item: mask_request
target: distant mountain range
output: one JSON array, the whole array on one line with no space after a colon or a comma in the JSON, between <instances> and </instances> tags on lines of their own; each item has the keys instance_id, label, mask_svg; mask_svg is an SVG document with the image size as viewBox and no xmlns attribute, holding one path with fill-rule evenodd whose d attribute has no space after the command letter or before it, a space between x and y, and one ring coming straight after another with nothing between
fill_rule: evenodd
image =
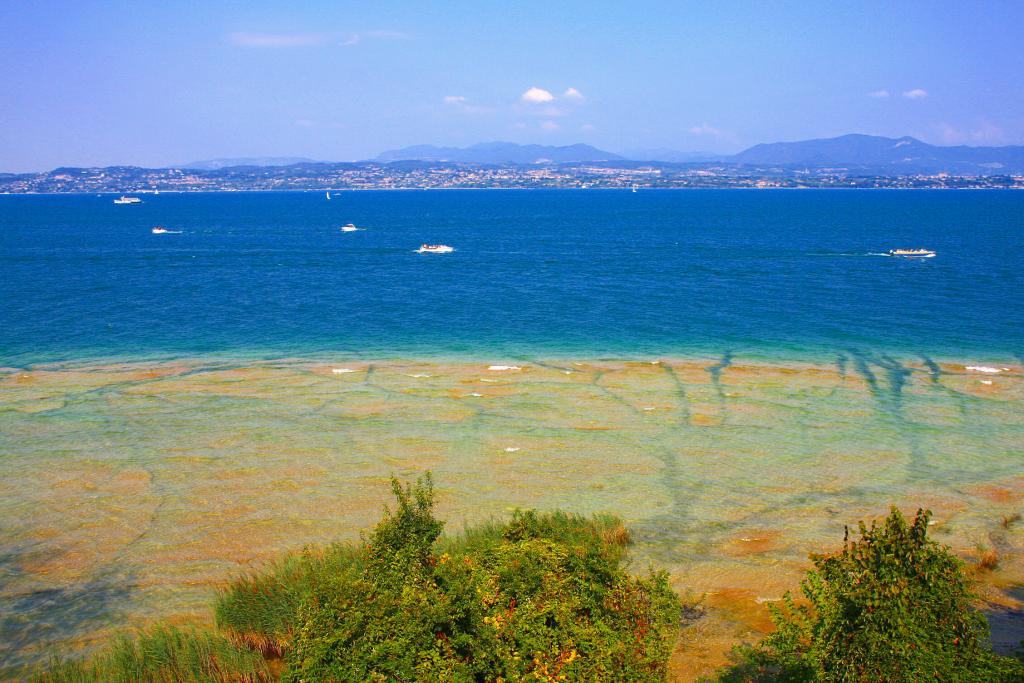
<instances>
[{"instance_id":1,"label":"distant mountain range","mask_svg":"<svg viewBox=\"0 0 1024 683\"><path fill-rule=\"evenodd\" d=\"M834 138L764 144L758 144L727 159L733 163L756 166L775 165L787 167L803 166L817 170L832 167L869 172L881 175L903 175L919 173L945 173L971 175L987 175L1024 172L1024 146L989 147L947 146L930 145L912 137L891 138L856 134L850 134Z\"/></svg>"},{"instance_id":2,"label":"distant mountain range","mask_svg":"<svg viewBox=\"0 0 1024 683\"><path fill-rule=\"evenodd\" d=\"M376 157L375 161L388 162L409 160L462 163L505 164L561 163L624 160L622 156L595 148L585 144L577 144L565 146L523 145L506 142L478 143L465 148L451 147L439 147L432 145L420 145L384 152Z\"/></svg>"},{"instance_id":3,"label":"distant mountain range","mask_svg":"<svg viewBox=\"0 0 1024 683\"><path fill-rule=\"evenodd\" d=\"M225 168L247 166L267 167L284 166L307 163L318 163L313 160L301 157L243 157L241 158L222 158L190 162L180 166L180 168L204 170L219 170Z\"/></svg>"},{"instance_id":4,"label":"distant mountain range","mask_svg":"<svg viewBox=\"0 0 1024 683\"><path fill-rule=\"evenodd\" d=\"M463 148L420 145L384 152L374 159L356 162L317 161L300 157L264 157L218 158L158 169L117 166L104 167L110 176L125 180L129 178L172 178L183 169L204 180L195 186L256 187L259 179L276 178L276 183L305 187L317 177L329 187L345 187L344 182L333 186L325 179L357 174L386 165L385 173L416 174L432 168L451 172L460 167L524 167L523 174L538 163L558 168L575 178L596 168L627 174L643 168L661 168L662 177L710 175L720 178L767 178L844 177L851 178L933 176L1024 176L1024 146L984 147L930 145L912 137L892 138L852 134L833 138L756 145L734 155L718 155L702 152L681 152L665 148L628 150L617 154L584 144L562 146L517 144L508 142L482 143ZM69 188L110 189L94 177L102 168L58 168L48 172L16 174L0 172L0 191L76 191ZM368 177L359 181L369 187L378 181Z\"/></svg>"},{"instance_id":5,"label":"distant mountain range","mask_svg":"<svg viewBox=\"0 0 1024 683\"><path fill-rule=\"evenodd\" d=\"M583 144L563 146L521 145L505 142L483 143L464 148L421 145L384 152L375 159L380 162L413 161L490 164L515 164L626 161L697 164L717 163L735 166L780 167L789 170L804 168L809 170L834 169L873 175L898 175L947 173L961 175L990 175L1024 173L1024 146L991 147L945 146L931 145L911 137L891 138L858 134L851 134L834 138L760 144L734 155L718 155L700 152L681 152L669 149L646 149L630 150L617 154Z\"/></svg>"}]
</instances>

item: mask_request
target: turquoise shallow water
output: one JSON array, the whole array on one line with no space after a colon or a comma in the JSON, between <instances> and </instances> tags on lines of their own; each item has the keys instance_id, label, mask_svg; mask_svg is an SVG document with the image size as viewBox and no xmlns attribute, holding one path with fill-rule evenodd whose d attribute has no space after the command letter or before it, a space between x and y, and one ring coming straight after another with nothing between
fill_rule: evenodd
<instances>
[{"instance_id":1,"label":"turquoise shallow water","mask_svg":"<svg viewBox=\"0 0 1024 683\"><path fill-rule=\"evenodd\" d=\"M1000 523L1024 508L1024 381L1020 297L1024 196L1007 192L358 192L326 201L322 194L149 195L141 206L113 206L110 197L0 197L0 677L45 658L51 646L90 647L115 630L161 618L208 622L211 593L227 576L306 544L354 538L377 519L388 494L388 476L434 471L449 530L519 506L619 513L635 532L635 565L665 567L677 588L706 594L711 616L695 651L723 651L765 624L765 603L798 584L809 551L836 547L845 524L886 513L889 504L935 510L934 535L970 560L981 547L998 548L1001 563L989 581L1004 586L1024 581L1024 526ZM871 255L896 246L924 246L940 252L935 260L911 261ZM445 256L411 253L421 241L447 242L458 250ZM350 221L367 230L343 235L337 227ZM153 224L183 232L152 236Z\"/></svg>"},{"instance_id":2,"label":"turquoise shallow water","mask_svg":"<svg viewBox=\"0 0 1024 683\"><path fill-rule=\"evenodd\" d=\"M362 356L474 356L499 353L552 357L738 351L755 355L830 357L849 348L960 357L979 352L1021 353L1024 313L1016 303L1024 287L1024 194L1009 192L861 191L423 191L419 192L347 192L327 201L322 193L160 194L136 206L115 206L110 196L0 196L0 360L12 365L83 358L140 358L209 355L273 357L342 352ZM872 255L898 246L937 249L939 258L915 262ZM445 256L411 253L422 242L447 242L458 250ZM351 221L367 230L343 235L338 227ZM183 234L151 235L156 224Z\"/></svg>"}]
</instances>

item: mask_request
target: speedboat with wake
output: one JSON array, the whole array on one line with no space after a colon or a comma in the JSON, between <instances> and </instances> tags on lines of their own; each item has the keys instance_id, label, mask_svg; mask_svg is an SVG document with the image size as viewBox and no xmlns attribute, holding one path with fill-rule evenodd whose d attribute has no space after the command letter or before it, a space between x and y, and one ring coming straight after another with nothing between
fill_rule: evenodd
<instances>
[{"instance_id":1,"label":"speedboat with wake","mask_svg":"<svg viewBox=\"0 0 1024 683\"><path fill-rule=\"evenodd\" d=\"M422 244L418 250L415 251L418 253L450 253L454 251L454 248L450 246L441 244Z\"/></svg>"},{"instance_id":2,"label":"speedboat with wake","mask_svg":"<svg viewBox=\"0 0 1024 683\"><path fill-rule=\"evenodd\" d=\"M180 234L182 231L175 231L169 230L161 226L156 226L151 229L152 234Z\"/></svg>"},{"instance_id":3,"label":"speedboat with wake","mask_svg":"<svg viewBox=\"0 0 1024 683\"><path fill-rule=\"evenodd\" d=\"M350 223L341 227L340 230L343 232L353 232L358 231L361 229Z\"/></svg>"},{"instance_id":4,"label":"speedboat with wake","mask_svg":"<svg viewBox=\"0 0 1024 683\"><path fill-rule=\"evenodd\" d=\"M922 249L892 249L888 251L888 255L897 257L912 258L930 258L936 256L936 252L932 250Z\"/></svg>"}]
</instances>

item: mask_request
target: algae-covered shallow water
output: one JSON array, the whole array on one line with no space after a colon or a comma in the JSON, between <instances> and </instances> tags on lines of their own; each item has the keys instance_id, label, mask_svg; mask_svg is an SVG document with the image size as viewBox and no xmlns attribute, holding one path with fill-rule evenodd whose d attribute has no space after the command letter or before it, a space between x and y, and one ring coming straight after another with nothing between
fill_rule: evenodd
<instances>
[{"instance_id":1,"label":"algae-covered shallow water","mask_svg":"<svg viewBox=\"0 0 1024 683\"><path fill-rule=\"evenodd\" d=\"M192 361L6 371L0 378L0 429L7 443L0 489L2 647L5 663L38 656L41 646L65 640L86 644L111 629L160 617L208 619L212 589L228 575L305 544L355 538L377 519L388 496L388 476L409 477L430 468L439 482L441 512L451 530L519 506L615 512L636 532L635 562L667 568L679 589L710 593L708 604L723 611L715 638L739 639L766 621L762 603L797 585L809 551L838 546L844 524L885 513L889 504L936 511L935 535L968 557L980 546L998 548L1003 559L997 580L1006 585L1024 580L1020 529L999 522L1021 509L1024 377L1019 365L995 363L999 373L978 373L958 363L899 362L890 357L841 355L831 364L766 365L736 357L640 360L570 360L484 363L287 361L235 364Z\"/></svg>"},{"instance_id":2,"label":"algae-covered shallow water","mask_svg":"<svg viewBox=\"0 0 1024 683\"><path fill-rule=\"evenodd\" d=\"M1024 507L1024 315L1021 310L1024 195L1011 193L859 192L423 192L344 194L329 203L308 193L147 197L142 206L113 206L109 197L0 197L0 612L0 657L7 673L58 646L87 648L116 629L160 619L208 621L212 592L227 576L305 544L353 538L375 522L388 498L388 478L433 470L449 531L519 506L617 513L635 530L634 565L666 568L678 589L705 593L710 615L686 633L673 665L682 679L719 660L725 648L766 625L765 603L797 585L811 551L837 547L845 524L884 514L890 504L935 510L934 534L967 558L993 547L1002 560L986 582L1007 588L1024 581L1022 525L1001 523ZM925 246L940 253L924 263L872 255L894 246ZM444 256L412 254L421 241L452 243L458 251ZM156 224L184 231L179 235L151 235ZM340 234L347 221L368 229Z\"/></svg>"}]
</instances>

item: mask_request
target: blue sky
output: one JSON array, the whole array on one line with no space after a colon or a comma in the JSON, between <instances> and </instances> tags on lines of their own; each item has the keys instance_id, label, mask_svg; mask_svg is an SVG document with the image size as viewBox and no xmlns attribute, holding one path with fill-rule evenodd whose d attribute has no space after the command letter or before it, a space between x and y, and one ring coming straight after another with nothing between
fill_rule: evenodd
<instances>
[{"instance_id":1,"label":"blue sky","mask_svg":"<svg viewBox=\"0 0 1024 683\"><path fill-rule=\"evenodd\" d=\"M0 4L0 171L42 170L62 165L166 165L213 157L296 156L350 161L409 144L465 145L492 140L553 144L584 142L612 151L645 148L731 152L759 142L825 137L852 132L898 136L908 134L936 144L1024 144L1024 2L652 2L608 3L589 1L396 3L388 2L60 2L9 0Z\"/></svg>"}]
</instances>

